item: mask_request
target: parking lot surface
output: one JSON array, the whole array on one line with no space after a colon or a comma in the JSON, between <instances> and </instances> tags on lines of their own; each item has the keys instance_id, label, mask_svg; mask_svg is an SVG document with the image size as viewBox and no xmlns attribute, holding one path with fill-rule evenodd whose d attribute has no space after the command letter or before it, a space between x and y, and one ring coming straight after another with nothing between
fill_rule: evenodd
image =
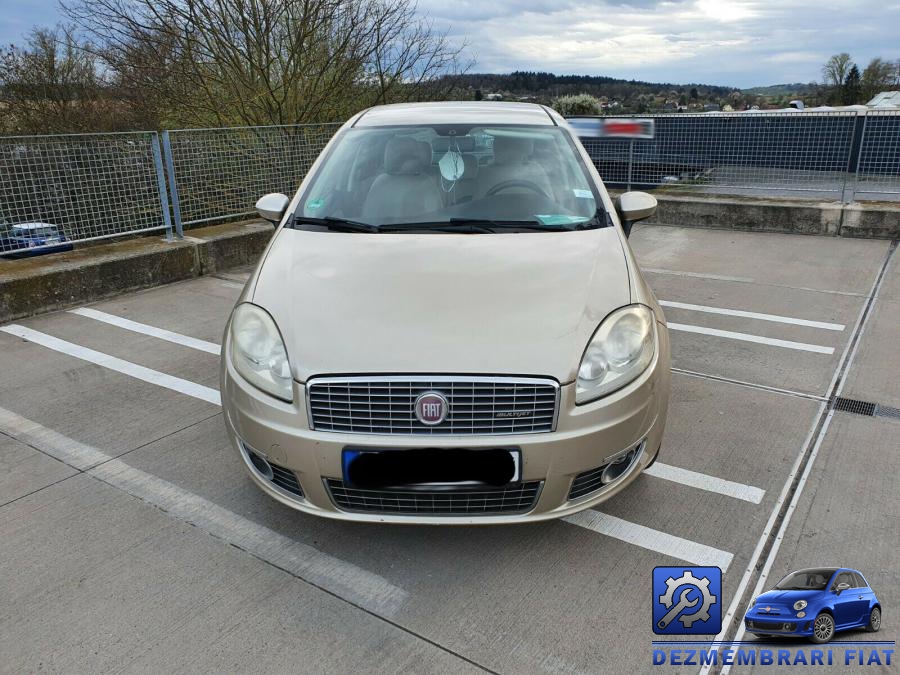
<instances>
[{"instance_id":1,"label":"parking lot surface","mask_svg":"<svg viewBox=\"0 0 900 675\"><path fill-rule=\"evenodd\" d=\"M764 591L791 569L834 564L862 569L887 609L879 640L896 640L900 581L896 552L900 506L896 496L899 419L832 410L834 395L900 408L897 352L900 269L889 242L646 226L635 228L631 244L667 314L672 338L673 381L668 424L659 462L619 497L562 521L500 527L385 526L334 522L300 514L273 501L252 486L226 437L218 399L218 349L224 325L249 270L236 270L0 326L0 667L0 671L346 672L350 671L618 673L651 671L651 572L656 565L713 564L724 569L725 638L743 639L737 623L757 585ZM853 632L853 639L875 639L870 633Z\"/></svg>"}]
</instances>

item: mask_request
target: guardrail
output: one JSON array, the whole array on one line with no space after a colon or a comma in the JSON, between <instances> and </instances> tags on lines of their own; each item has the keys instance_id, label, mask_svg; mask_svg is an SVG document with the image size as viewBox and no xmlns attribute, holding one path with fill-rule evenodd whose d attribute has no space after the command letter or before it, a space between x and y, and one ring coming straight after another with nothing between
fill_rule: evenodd
<instances>
[{"instance_id":1,"label":"guardrail","mask_svg":"<svg viewBox=\"0 0 900 675\"><path fill-rule=\"evenodd\" d=\"M292 193L340 124L304 125L177 130L110 134L0 137L0 255L136 233L163 231L170 240L182 236L184 227L251 216L256 198L267 192ZM653 115L654 138L581 138L608 186L645 189L662 186L714 194L807 197L847 201L858 199L900 200L900 111L867 110ZM50 240L55 227L67 241ZM36 224L31 229L23 234L22 224Z\"/></svg>"}]
</instances>

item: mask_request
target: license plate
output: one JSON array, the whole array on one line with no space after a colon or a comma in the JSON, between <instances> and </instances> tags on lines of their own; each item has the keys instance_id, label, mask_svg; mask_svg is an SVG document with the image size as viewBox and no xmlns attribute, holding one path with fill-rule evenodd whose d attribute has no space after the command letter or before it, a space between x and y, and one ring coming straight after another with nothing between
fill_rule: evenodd
<instances>
[{"instance_id":1,"label":"license plate","mask_svg":"<svg viewBox=\"0 0 900 675\"><path fill-rule=\"evenodd\" d=\"M344 448L342 452L342 466L344 483L350 486L362 488L392 488L440 486L501 486L521 481L521 451L515 448L461 449L436 448L401 450L366 449Z\"/></svg>"}]
</instances>

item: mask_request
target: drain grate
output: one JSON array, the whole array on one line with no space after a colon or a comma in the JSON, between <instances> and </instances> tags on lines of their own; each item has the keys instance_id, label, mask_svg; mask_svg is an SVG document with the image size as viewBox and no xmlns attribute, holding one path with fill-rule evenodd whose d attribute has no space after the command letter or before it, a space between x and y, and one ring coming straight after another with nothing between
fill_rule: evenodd
<instances>
[{"instance_id":1,"label":"drain grate","mask_svg":"<svg viewBox=\"0 0 900 675\"><path fill-rule=\"evenodd\" d=\"M875 403L840 397L834 399L834 410L838 410L866 416L874 416L877 405Z\"/></svg>"},{"instance_id":2,"label":"drain grate","mask_svg":"<svg viewBox=\"0 0 900 675\"><path fill-rule=\"evenodd\" d=\"M900 419L900 409L890 406L884 406L873 402L837 397L834 401L833 409L871 417L885 417L895 419Z\"/></svg>"},{"instance_id":3,"label":"drain grate","mask_svg":"<svg viewBox=\"0 0 900 675\"><path fill-rule=\"evenodd\" d=\"M900 409L894 407L877 405L875 413L876 416L887 417L900 420Z\"/></svg>"}]
</instances>

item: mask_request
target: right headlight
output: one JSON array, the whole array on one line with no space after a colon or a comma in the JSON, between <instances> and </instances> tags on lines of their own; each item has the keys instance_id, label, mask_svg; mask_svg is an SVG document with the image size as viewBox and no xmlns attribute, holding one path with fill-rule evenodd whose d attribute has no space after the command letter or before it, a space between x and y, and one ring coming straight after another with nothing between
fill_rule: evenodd
<instances>
[{"instance_id":1,"label":"right headlight","mask_svg":"<svg viewBox=\"0 0 900 675\"><path fill-rule=\"evenodd\" d=\"M235 308L231 322L231 353L233 366L246 380L258 388L280 399L291 402L293 393L291 372L287 354L282 338L273 319L264 309L250 303L242 303Z\"/></svg>"},{"instance_id":2,"label":"right headlight","mask_svg":"<svg viewBox=\"0 0 900 675\"><path fill-rule=\"evenodd\" d=\"M642 305L630 305L612 312L600 325L589 342L581 361L576 381L576 404L587 403L623 387L638 377L650 365L656 350L657 335L654 315L649 307Z\"/></svg>"}]
</instances>

